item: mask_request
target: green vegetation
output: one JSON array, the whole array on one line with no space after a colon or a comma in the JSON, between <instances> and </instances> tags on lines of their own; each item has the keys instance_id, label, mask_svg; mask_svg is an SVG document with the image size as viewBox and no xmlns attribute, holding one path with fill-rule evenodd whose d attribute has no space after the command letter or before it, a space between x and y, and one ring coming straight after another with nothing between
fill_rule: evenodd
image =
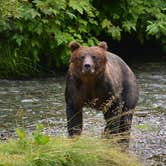
<instances>
[{"instance_id":1,"label":"green vegetation","mask_svg":"<svg viewBox=\"0 0 166 166\"><path fill-rule=\"evenodd\" d=\"M108 165L123 166L125 165L130 166L137 166L141 165L136 159L122 152L116 147L116 148L112 145L110 140L106 140L93 137L81 137L70 139L59 137L49 137L42 134L42 126L39 125L36 131L31 136L27 136L26 132L21 129L17 129L16 131L19 137L19 140L9 140L6 142L0 142L0 166L93 166L91 165L98 166L110 166Z\"/></svg>"},{"instance_id":2,"label":"green vegetation","mask_svg":"<svg viewBox=\"0 0 166 166\"><path fill-rule=\"evenodd\" d=\"M131 0L115 0L111 1L89 0L23 0L0 0L1 7L0 10L0 77L9 77L13 76L26 77L24 76L34 75L42 70L48 72L48 71L60 68L65 67L68 62L69 56L67 45L72 40L76 40L83 44L93 45L97 43L99 39L106 40L115 40L119 41L126 35L130 35L134 34L137 39L142 43L146 40L152 39L158 41L162 46L166 53L166 5L165 0L154 0L150 1L138 0L133 1Z\"/></svg>"},{"instance_id":3,"label":"green vegetation","mask_svg":"<svg viewBox=\"0 0 166 166\"><path fill-rule=\"evenodd\" d=\"M134 126L134 127L143 131L154 131L154 132L158 130L158 128L156 127L151 126L148 124L141 124Z\"/></svg>"}]
</instances>

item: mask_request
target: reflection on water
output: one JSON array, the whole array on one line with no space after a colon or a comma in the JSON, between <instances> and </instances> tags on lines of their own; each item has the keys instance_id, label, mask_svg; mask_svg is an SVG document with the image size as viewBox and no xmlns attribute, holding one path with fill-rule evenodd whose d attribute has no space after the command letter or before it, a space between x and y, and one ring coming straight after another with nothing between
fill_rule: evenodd
<instances>
[{"instance_id":1,"label":"reflection on water","mask_svg":"<svg viewBox=\"0 0 166 166\"><path fill-rule=\"evenodd\" d=\"M3 138L5 134L12 133L16 127L23 126L31 130L35 127L35 124L40 123L45 124L47 133L53 135L67 135L66 129L65 108L64 96L65 78L55 78L21 81L16 81L0 80L0 133ZM135 152L144 159L152 164L154 162L163 165L166 163L166 64L156 63L146 63L148 64L134 65L133 69L137 76L140 88L140 97L133 121L132 131L131 150ZM90 109L84 109L84 134L101 135L104 125L104 121L101 113Z\"/></svg>"}]
</instances>

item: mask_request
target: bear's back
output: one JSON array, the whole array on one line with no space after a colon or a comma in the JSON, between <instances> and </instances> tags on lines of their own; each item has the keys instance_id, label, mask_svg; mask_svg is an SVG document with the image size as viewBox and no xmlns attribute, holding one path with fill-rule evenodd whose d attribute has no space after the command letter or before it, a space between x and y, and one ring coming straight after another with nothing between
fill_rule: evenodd
<instances>
[{"instance_id":1,"label":"bear's back","mask_svg":"<svg viewBox=\"0 0 166 166\"><path fill-rule=\"evenodd\" d=\"M138 95L138 90L137 85L136 78L134 74L127 64L118 56L112 53L108 52L107 53L107 62L106 67L105 74L109 80L111 80L112 85L114 92L117 97L122 95L123 100L129 108L134 108L137 102L139 94Z\"/></svg>"}]
</instances>

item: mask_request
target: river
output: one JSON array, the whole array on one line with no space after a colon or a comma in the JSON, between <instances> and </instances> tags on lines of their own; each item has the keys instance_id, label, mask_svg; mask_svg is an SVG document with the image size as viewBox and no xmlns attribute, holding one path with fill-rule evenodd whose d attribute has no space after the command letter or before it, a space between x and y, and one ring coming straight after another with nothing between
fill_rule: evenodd
<instances>
[{"instance_id":1,"label":"river","mask_svg":"<svg viewBox=\"0 0 166 166\"><path fill-rule=\"evenodd\" d=\"M0 80L0 139L5 139L13 135L16 127L25 127L29 131L33 130L36 124L40 123L44 124L46 133L52 135L60 135L67 136L66 126L64 93L65 85L65 76L60 77L48 78L43 79L23 80ZM130 147L131 152L137 154L139 158L149 165L166 165L166 63L152 63L132 64L132 68L136 74L138 80L140 92L140 97L135 112L133 120ZM84 109L84 127L83 134L101 135L104 127L104 122L102 113L93 110L88 108L89 109Z\"/></svg>"}]
</instances>

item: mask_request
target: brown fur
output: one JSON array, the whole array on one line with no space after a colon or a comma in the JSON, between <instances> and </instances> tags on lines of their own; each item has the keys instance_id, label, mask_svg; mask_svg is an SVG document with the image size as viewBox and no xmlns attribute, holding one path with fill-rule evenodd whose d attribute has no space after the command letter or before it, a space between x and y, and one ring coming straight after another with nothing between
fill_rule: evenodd
<instances>
[{"instance_id":1,"label":"brown fur","mask_svg":"<svg viewBox=\"0 0 166 166\"><path fill-rule=\"evenodd\" d=\"M83 79L82 75L81 74L82 67L82 63L79 59L81 54L82 55L84 53L93 52L96 56L98 59L98 61L96 65L96 71L95 75L99 75L104 72L105 68L106 58L105 54L105 50L98 47L89 47L91 48L87 47L81 46L76 50L78 51L73 51L71 55L69 68L69 72L77 77L79 77Z\"/></svg>"},{"instance_id":2,"label":"brown fur","mask_svg":"<svg viewBox=\"0 0 166 166\"><path fill-rule=\"evenodd\" d=\"M66 83L66 91L65 93L67 108L68 131L70 136L81 133L82 127L82 107L87 106L93 107L98 110L102 110L104 114L104 117L107 123L105 131L108 130L109 133L117 133L130 130L131 124L128 124L128 120L132 120L132 114L130 113L124 116L122 112L129 112L129 110L134 108L137 102L138 98L138 91L136 83L136 79L134 74L124 61L119 57L107 51L107 46L106 42L101 42L98 46L88 47L82 46L75 42L70 42L69 46L71 50L71 55L68 73ZM120 114L123 116L114 123L115 124L110 124L110 118L114 117L118 114ZM127 126L124 130L120 129L120 125L125 125ZM113 132L113 127L118 128ZM71 119L73 115L75 117L72 119Z\"/></svg>"}]
</instances>

